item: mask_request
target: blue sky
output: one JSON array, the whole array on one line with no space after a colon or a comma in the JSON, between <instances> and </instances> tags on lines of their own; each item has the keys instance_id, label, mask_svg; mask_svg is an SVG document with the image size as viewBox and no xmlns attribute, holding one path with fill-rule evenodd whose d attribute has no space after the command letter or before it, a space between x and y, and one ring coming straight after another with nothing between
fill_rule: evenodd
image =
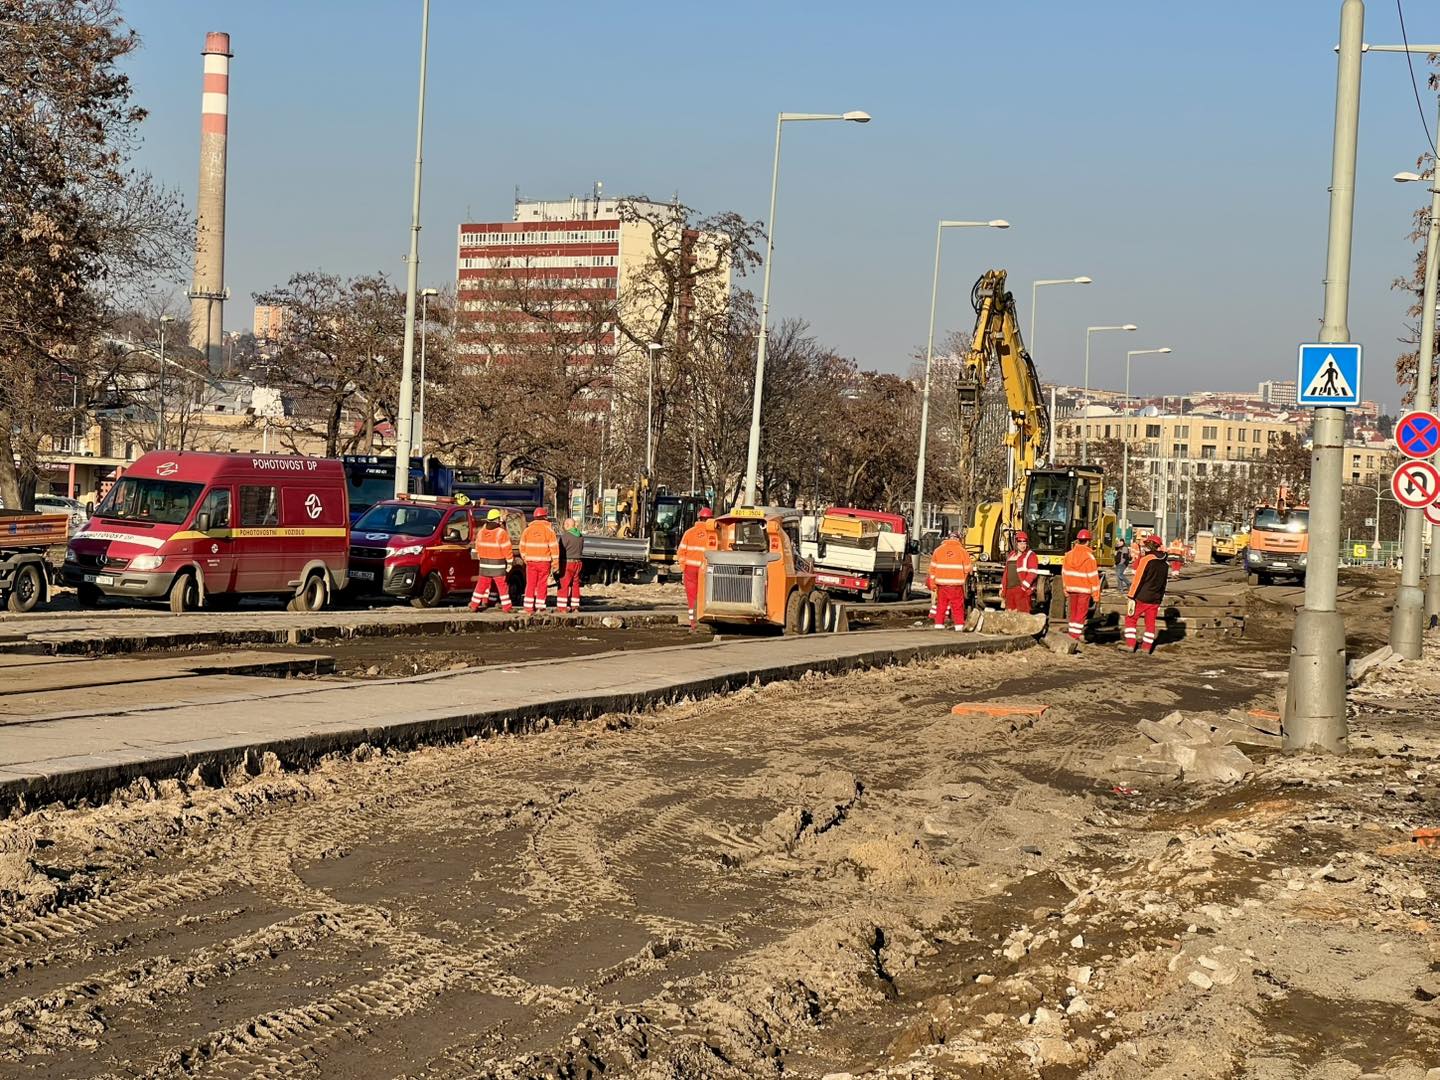
<instances>
[{"instance_id":1,"label":"blue sky","mask_svg":"<svg viewBox=\"0 0 1440 1080\"><path fill-rule=\"evenodd\" d=\"M970 326L969 285L986 267L1006 267L1028 326L1031 279L1091 275L1095 285L1042 289L1035 355L1043 377L1079 381L1086 325L1137 322L1139 333L1095 335L1092 382L1119 387L1125 349L1171 345L1174 355L1136 360L1136 392L1252 387L1261 378L1294 376L1296 342L1314 337L1321 310L1339 0L970 3L735 2L725 5L552 2L534 5L432 0L422 253L424 284L453 282L457 223L508 218L514 195L565 198L603 180L607 194L678 195L695 208L766 216L775 112L869 110L874 123L787 126L778 214L772 312L807 318L822 341L869 367L901 371L925 337L935 220L1006 217L1010 231L954 230L945 241L940 330ZM403 282L413 156L420 3L397 0L128 0L123 10L145 43L130 65L138 102L151 110L139 163L193 200L198 165L200 52L207 29L232 35L227 266L229 328L249 325L251 294L306 268L347 274L384 270ZM1427 146L1403 56L1372 54L1365 60L1351 331L1367 348L1366 396L1395 403L1392 369L1405 302L1388 284L1410 268L1409 215L1427 193L1389 180ZM1408 0L1410 41L1440 41L1440 7ZM1366 40L1400 41L1394 4L1370 0ZM1433 128L1422 57L1415 68Z\"/></svg>"}]
</instances>

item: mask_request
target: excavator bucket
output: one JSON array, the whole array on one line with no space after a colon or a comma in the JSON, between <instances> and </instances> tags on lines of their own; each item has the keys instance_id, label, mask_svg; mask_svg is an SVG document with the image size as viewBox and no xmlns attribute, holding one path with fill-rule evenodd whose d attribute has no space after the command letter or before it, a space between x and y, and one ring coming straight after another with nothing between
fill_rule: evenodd
<instances>
[{"instance_id":1,"label":"excavator bucket","mask_svg":"<svg viewBox=\"0 0 1440 1080\"><path fill-rule=\"evenodd\" d=\"M959 404L962 408L969 408L978 406L981 392L981 384L977 379L971 377L962 378L957 382L956 391Z\"/></svg>"}]
</instances>

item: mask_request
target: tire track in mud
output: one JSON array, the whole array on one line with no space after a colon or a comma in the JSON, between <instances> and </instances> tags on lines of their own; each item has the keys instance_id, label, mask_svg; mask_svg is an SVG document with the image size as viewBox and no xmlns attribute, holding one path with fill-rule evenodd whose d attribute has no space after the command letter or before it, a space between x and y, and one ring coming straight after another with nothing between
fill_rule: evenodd
<instances>
[{"instance_id":1,"label":"tire track in mud","mask_svg":"<svg viewBox=\"0 0 1440 1080\"><path fill-rule=\"evenodd\" d=\"M123 870L106 896L0 928L0 949L22 956L240 885L286 911L264 927L171 958L146 941L102 972L7 1004L17 1022L34 1017L53 999L58 1023L154 994L170 1009L184 1006L189 985L247 971L245 1003L166 1044L144 1047L123 1070L153 1077L332 1076L334 1060L357 1061L397 1022L412 1032L413 1076L560 1075L522 1062L606 1060L605 1040L637 1038L700 1046L713 1019L715 1044L734 1056L727 1075L762 1075L764 1047L802 1038L773 1025L811 1023L783 962L786 951L826 948L825 926L847 927L845 963L865 970L864 926L905 929L907 906L955 885L943 851L964 848L995 873L1006 873L994 817L1024 809L1039 812L1074 797L1060 785L1036 791L1114 741L1115 726L1073 720L1011 732L1006 721L971 727L929 712L934 702L898 703L900 693L940 689L971 698L1016 677L1012 666L964 661L794 683L644 714L625 730L587 729L432 749L339 766L315 780L308 800L255 806L177 843L180 854L210 867L123 889L132 906L98 904L121 889ZM861 840L904 854L932 794L950 780L970 780L989 795L952 807L951 838L943 844L919 841L917 862L892 871L939 875L914 889L901 876L869 882L849 851ZM864 786L835 821L777 848L767 830L778 815L824 803L827 779L838 770ZM252 992L256 972L284 981L284 948L307 948L341 973L293 996L289 1006ZM526 1012L501 1024L479 1004L469 1038L444 1029L444 1002L485 994ZM366 851L413 858L418 891L397 896L383 860L310 873ZM1079 665L1063 698L1088 701L1115 683L1113 664ZM626 1009L643 1016L641 1036L605 1027ZM724 1072L714 1063L675 1074L709 1078ZM778 979L776 1005L761 993L766 978ZM585 1040L583 1052L569 1049L570 1031ZM457 832L472 845L447 852ZM1027 678L1043 678L1044 666L1031 663ZM118 1049L100 1030L101 1049ZM705 1002L703 1015L681 1010Z\"/></svg>"}]
</instances>

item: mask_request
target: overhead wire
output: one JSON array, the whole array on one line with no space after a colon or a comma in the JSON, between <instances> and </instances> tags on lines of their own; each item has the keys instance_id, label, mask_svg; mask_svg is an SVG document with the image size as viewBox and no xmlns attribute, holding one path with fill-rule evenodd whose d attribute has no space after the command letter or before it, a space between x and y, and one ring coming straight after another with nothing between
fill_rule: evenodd
<instances>
[{"instance_id":1,"label":"overhead wire","mask_svg":"<svg viewBox=\"0 0 1440 1080\"><path fill-rule=\"evenodd\" d=\"M1427 140L1433 155L1440 159L1440 154L1436 150L1436 145L1429 128L1428 121L1418 88L1418 84L1413 65L1413 57L1409 50L1408 35L1406 30L1402 0L1396 0L1397 12L1411 81L1417 108Z\"/></svg>"}]
</instances>

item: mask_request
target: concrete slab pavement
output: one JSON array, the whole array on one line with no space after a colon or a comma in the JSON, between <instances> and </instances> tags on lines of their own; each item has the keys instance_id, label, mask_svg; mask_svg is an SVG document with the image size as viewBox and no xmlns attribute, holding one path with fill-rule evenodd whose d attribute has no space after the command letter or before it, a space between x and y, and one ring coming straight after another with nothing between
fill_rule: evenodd
<instances>
[{"instance_id":1,"label":"concrete slab pavement","mask_svg":"<svg viewBox=\"0 0 1440 1080\"><path fill-rule=\"evenodd\" d=\"M542 720L578 722L607 712L630 711L689 696L705 696L813 672L837 672L957 653L1014 650L1034 643L1027 635L963 635L908 629L796 638L753 638L433 674L384 681L293 683L235 676L173 680L162 685L169 700L141 699L130 686L130 702L98 701L58 713L13 719L0 726L0 806L101 795L134 779L185 776L198 767L215 775L270 751L293 765L363 744L405 746L478 734L524 731Z\"/></svg>"}]
</instances>

